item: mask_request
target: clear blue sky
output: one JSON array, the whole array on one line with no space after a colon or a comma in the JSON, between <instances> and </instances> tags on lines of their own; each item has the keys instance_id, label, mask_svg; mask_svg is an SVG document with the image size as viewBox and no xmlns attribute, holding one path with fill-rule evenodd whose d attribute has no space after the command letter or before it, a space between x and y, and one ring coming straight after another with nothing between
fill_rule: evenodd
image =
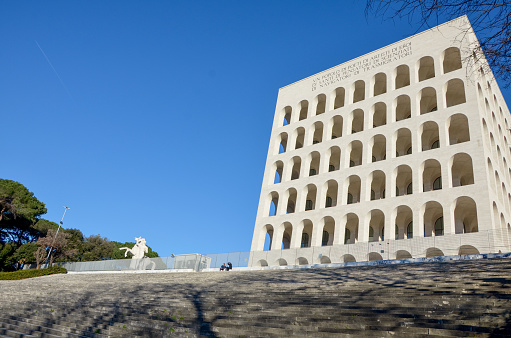
<instances>
[{"instance_id":1,"label":"clear blue sky","mask_svg":"<svg viewBox=\"0 0 511 338\"><path fill-rule=\"evenodd\" d=\"M78 228L87 236L97 234L123 243L141 235L161 256L190 253L217 253L249 250L256 213L278 89L293 82L414 34L417 30L406 21L385 21L364 17L364 1L203 1L2 1L0 5L0 99L2 159L0 177L17 181L29 188L49 208L44 218L59 222L65 205L72 207L64 219L65 227ZM508 101L511 93L503 90Z\"/></svg>"}]
</instances>

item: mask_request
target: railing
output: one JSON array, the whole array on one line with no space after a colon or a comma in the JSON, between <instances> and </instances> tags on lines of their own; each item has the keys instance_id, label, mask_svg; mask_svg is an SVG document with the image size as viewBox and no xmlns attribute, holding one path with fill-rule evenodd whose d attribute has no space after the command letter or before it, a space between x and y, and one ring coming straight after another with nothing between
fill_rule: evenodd
<instances>
[{"instance_id":1,"label":"railing","mask_svg":"<svg viewBox=\"0 0 511 338\"><path fill-rule=\"evenodd\" d=\"M369 261L463 255L511 252L511 229L505 228L473 233L459 234L447 234L442 236L420 237L411 239L387 240L339 245L263 251L223 253L203 255L199 254L179 255L168 257L146 258L138 260L129 259L66 263L55 263L71 271L113 271L136 270L165 270L198 271L219 269L222 264L231 263L234 268L269 266L304 265L317 264L344 263Z\"/></svg>"},{"instance_id":2,"label":"railing","mask_svg":"<svg viewBox=\"0 0 511 338\"><path fill-rule=\"evenodd\" d=\"M504 228L472 233L458 234L447 234L442 236L420 237L409 239L396 239L367 242L359 242L350 244L263 251L255 251L250 254L249 266L275 266L343 263L380 260L404 259L428 257L495 253L511 251L511 229Z\"/></svg>"}]
</instances>

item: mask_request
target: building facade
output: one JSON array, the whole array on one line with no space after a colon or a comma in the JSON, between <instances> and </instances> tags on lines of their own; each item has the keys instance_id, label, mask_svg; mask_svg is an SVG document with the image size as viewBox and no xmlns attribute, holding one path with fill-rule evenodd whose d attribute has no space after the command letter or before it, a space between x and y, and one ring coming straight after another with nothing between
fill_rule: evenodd
<instances>
[{"instance_id":1,"label":"building facade","mask_svg":"<svg viewBox=\"0 0 511 338\"><path fill-rule=\"evenodd\" d=\"M511 180L510 115L501 93L478 45L478 41L466 17L461 17L284 87L279 91L252 243L250 266L268 266L346 262L511 251L509 245L511 214Z\"/></svg>"}]
</instances>

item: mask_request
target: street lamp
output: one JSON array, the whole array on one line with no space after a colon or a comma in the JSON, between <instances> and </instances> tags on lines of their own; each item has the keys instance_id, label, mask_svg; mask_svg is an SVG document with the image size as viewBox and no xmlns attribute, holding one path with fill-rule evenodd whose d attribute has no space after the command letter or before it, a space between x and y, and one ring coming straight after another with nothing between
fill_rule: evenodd
<instances>
[{"instance_id":1,"label":"street lamp","mask_svg":"<svg viewBox=\"0 0 511 338\"><path fill-rule=\"evenodd\" d=\"M63 220L65 216L67 210L70 210L70 208L66 206L64 206L65 209L61 220L59 224L58 229L56 233L47 256L46 263L47 265L49 260L49 259L52 249L53 245L55 242L57 236L61 227L63 224Z\"/></svg>"}]
</instances>

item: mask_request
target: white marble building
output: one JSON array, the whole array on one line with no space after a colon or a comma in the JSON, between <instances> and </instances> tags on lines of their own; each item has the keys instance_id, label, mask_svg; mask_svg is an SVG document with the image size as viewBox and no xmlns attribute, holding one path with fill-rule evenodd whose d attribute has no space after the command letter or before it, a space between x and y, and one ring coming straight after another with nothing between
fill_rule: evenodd
<instances>
[{"instance_id":1,"label":"white marble building","mask_svg":"<svg viewBox=\"0 0 511 338\"><path fill-rule=\"evenodd\" d=\"M461 17L284 87L279 91L252 243L250 266L268 266L328 263L510 251L509 244L511 216L511 168L510 129L511 116L495 80L478 48L478 42L466 17Z\"/></svg>"}]
</instances>

